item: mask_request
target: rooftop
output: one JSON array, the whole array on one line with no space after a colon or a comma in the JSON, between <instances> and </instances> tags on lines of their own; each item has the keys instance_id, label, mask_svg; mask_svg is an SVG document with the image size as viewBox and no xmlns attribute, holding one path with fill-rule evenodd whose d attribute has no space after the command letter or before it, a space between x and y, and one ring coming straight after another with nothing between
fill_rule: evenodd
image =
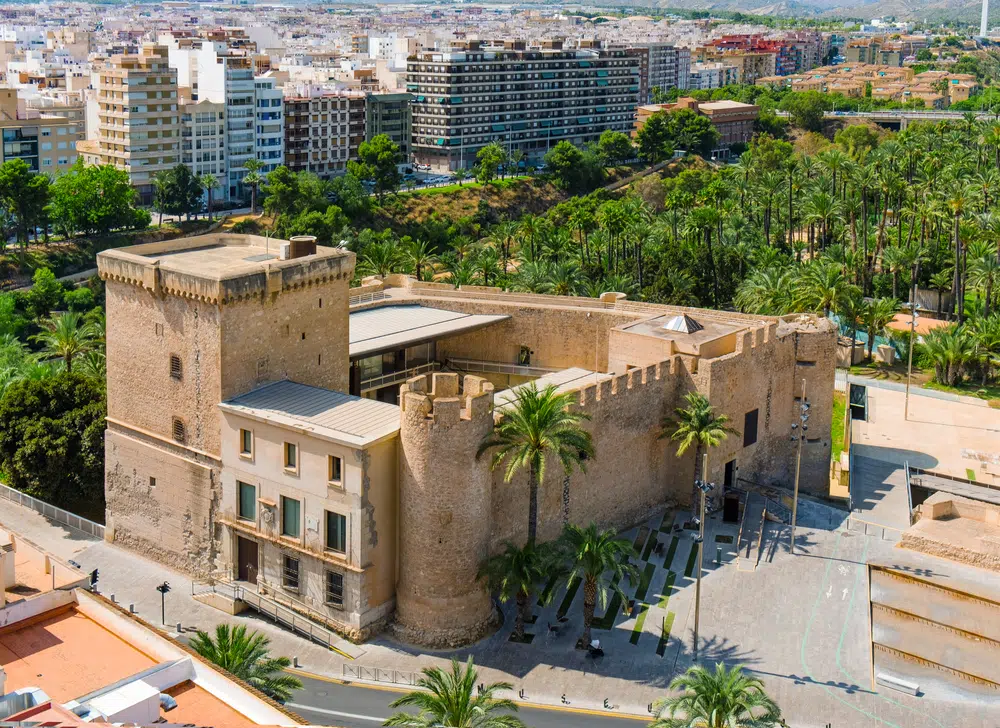
<instances>
[{"instance_id":1,"label":"rooftop","mask_svg":"<svg viewBox=\"0 0 1000 728\"><path fill-rule=\"evenodd\" d=\"M352 447L365 447L397 432L400 424L400 410L395 405L285 380L267 385L219 404L221 410L226 412L295 429Z\"/></svg>"},{"instance_id":2,"label":"rooftop","mask_svg":"<svg viewBox=\"0 0 1000 728\"><path fill-rule=\"evenodd\" d=\"M746 329L746 325L720 321L700 316L693 318L687 315L683 316L688 329L694 328L690 333L684 330L676 320L677 316L673 314L667 314L624 325L619 328L625 332L672 341L677 352L696 355L701 354L700 348L704 345L732 335ZM691 321L697 326L689 326Z\"/></svg>"},{"instance_id":3,"label":"rooftop","mask_svg":"<svg viewBox=\"0 0 1000 728\"><path fill-rule=\"evenodd\" d=\"M556 393L563 393L575 391L602 381L612 379L612 375L574 367L542 376L530 382L519 385L495 394L494 398L495 408L502 408L512 406L522 391L529 387L534 386L540 391L549 386L555 387Z\"/></svg>"},{"instance_id":4,"label":"rooftop","mask_svg":"<svg viewBox=\"0 0 1000 728\"><path fill-rule=\"evenodd\" d=\"M468 314L418 305L395 305L350 312L349 351L352 358L368 356L470 331L509 319L507 315Z\"/></svg>"}]
</instances>

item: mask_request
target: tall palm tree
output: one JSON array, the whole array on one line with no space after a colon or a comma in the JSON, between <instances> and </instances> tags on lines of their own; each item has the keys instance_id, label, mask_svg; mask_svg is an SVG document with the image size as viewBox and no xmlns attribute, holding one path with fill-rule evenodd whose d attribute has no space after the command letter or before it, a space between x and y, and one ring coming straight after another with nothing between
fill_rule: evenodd
<instances>
[{"instance_id":1,"label":"tall palm tree","mask_svg":"<svg viewBox=\"0 0 1000 728\"><path fill-rule=\"evenodd\" d=\"M263 181L263 177L259 172L262 166L261 162L254 158L244 161L243 166L247 173L243 178L242 182L245 187L249 187L251 194L251 214L256 214L256 205L258 186Z\"/></svg>"},{"instance_id":2,"label":"tall palm tree","mask_svg":"<svg viewBox=\"0 0 1000 728\"><path fill-rule=\"evenodd\" d=\"M718 446L731 434L740 434L729 425L730 419L726 414L717 414L707 397L699 392L693 391L686 394L684 398L688 406L675 409L675 417L664 417L660 438L669 438L677 443L677 457L681 456L694 445L695 451L695 481L708 474L699 474L702 458L702 450ZM696 501L693 495L692 504Z\"/></svg>"},{"instance_id":3,"label":"tall palm tree","mask_svg":"<svg viewBox=\"0 0 1000 728\"><path fill-rule=\"evenodd\" d=\"M747 675L739 664L728 670L723 663L717 663L714 672L700 666L694 666L670 682L670 691L682 691L680 695L662 699L653 704L655 719L649 728L766 728L784 725L778 705L765 693L763 682L758 678Z\"/></svg>"},{"instance_id":4,"label":"tall palm tree","mask_svg":"<svg viewBox=\"0 0 1000 728\"><path fill-rule=\"evenodd\" d=\"M514 639L519 641L523 640L525 622L530 615L531 597L536 584L546 577L546 550L529 543L521 548L506 540L504 551L488 559L480 566L477 578L486 582L491 592L496 592L501 602L505 603L514 598L517 605L513 635Z\"/></svg>"},{"instance_id":5,"label":"tall palm tree","mask_svg":"<svg viewBox=\"0 0 1000 728\"><path fill-rule=\"evenodd\" d=\"M734 301L738 309L744 312L765 315L783 315L792 310L792 295L795 277L791 271L774 268L757 269L741 283L737 291Z\"/></svg>"},{"instance_id":6,"label":"tall palm tree","mask_svg":"<svg viewBox=\"0 0 1000 728\"><path fill-rule=\"evenodd\" d=\"M393 241L370 242L358 256L358 272L363 275L371 275L386 276L396 271L402 264L400 249Z\"/></svg>"},{"instance_id":7,"label":"tall palm tree","mask_svg":"<svg viewBox=\"0 0 1000 728\"><path fill-rule=\"evenodd\" d=\"M464 667L453 657L450 672L437 667L426 668L422 670L423 677L417 680L415 690L390 703L391 708L416 707L420 712L416 715L401 710L385 721L384 726L400 726L407 728L525 728L524 723L514 715L519 709L514 701L496 697L499 691L513 689L512 684L504 682L491 683L478 690L478 675L470 655Z\"/></svg>"},{"instance_id":8,"label":"tall palm tree","mask_svg":"<svg viewBox=\"0 0 1000 728\"><path fill-rule=\"evenodd\" d=\"M624 605L628 599L620 584L623 579L632 584L637 576L637 568L629 562L630 558L637 555L631 542L618 536L613 529L599 531L595 523L591 522L586 528L571 524L566 524L556 547L566 569L566 582L567 586L579 579L583 582L584 599L583 604L583 631L577 643L577 649L585 649L590 645L592 624L596 605L599 600L603 609L607 609L609 593L616 594Z\"/></svg>"},{"instance_id":9,"label":"tall palm tree","mask_svg":"<svg viewBox=\"0 0 1000 728\"><path fill-rule=\"evenodd\" d=\"M43 330L31 338L41 344L45 353L62 358L67 372L71 372L74 358L86 352L99 343L98 332L93 325L84 321L80 314L70 312L51 317L42 322Z\"/></svg>"},{"instance_id":10,"label":"tall palm tree","mask_svg":"<svg viewBox=\"0 0 1000 728\"><path fill-rule=\"evenodd\" d=\"M879 298L866 301L861 311L861 321L866 330L868 339L867 348L867 356L871 360L876 337L883 335L887 326L894 318L899 309L899 302L893 298Z\"/></svg>"},{"instance_id":11,"label":"tall palm tree","mask_svg":"<svg viewBox=\"0 0 1000 728\"><path fill-rule=\"evenodd\" d=\"M405 249L404 256L413 267L415 275L418 281L423 280L422 275L423 268L432 266L436 259L432 247L425 240L413 239Z\"/></svg>"},{"instance_id":12,"label":"tall palm tree","mask_svg":"<svg viewBox=\"0 0 1000 728\"><path fill-rule=\"evenodd\" d=\"M199 179L201 186L206 190L207 196L207 208L209 220L213 220L213 204L214 190L219 188L221 185L219 178L212 174L204 174Z\"/></svg>"},{"instance_id":13,"label":"tall palm tree","mask_svg":"<svg viewBox=\"0 0 1000 728\"><path fill-rule=\"evenodd\" d=\"M189 645L201 656L279 702L284 702L292 698L292 690L302 689L302 684L297 678L284 672L292 663L287 657L271 657L268 649L270 642L266 636L257 632L247 632L246 626L242 625L231 628L227 623L216 626L214 637L199 630Z\"/></svg>"},{"instance_id":14,"label":"tall palm tree","mask_svg":"<svg viewBox=\"0 0 1000 728\"><path fill-rule=\"evenodd\" d=\"M930 287L938 292L938 300L937 311L939 314L943 313L943 294L951 290L951 286L953 281L953 277L951 272L947 270L941 270L934 274L930 278Z\"/></svg>"},{"instance_id":15,"label":"tall palm tree","mask_svg":"<svg viewBox=\"0 0 1000 728\"><path fill-rule=\"evenodd\" d=\"M993 251L976 259L969 272L970 283L984 292L984 298L983 317L989 317L991 310L991 305L994 297L994 293L1000 285L1000 260Z\"/></svg>"},{"instance_id":16,"label":"tall palm tree","mask_svg":"<svg viewBox=\"0 0 1000 728\"><path fill-rule=\"evenodd\" d=\"M547 459L555 456L561 463L567 476L575 466L585 471L585 460L595 454L591 434L580 425L591 418L588 414L569 409L577 400L578 395L570 392L560 394L552 384L539 391L533 382L520 390L514 403L503 410L500 420L478 447L477 459L490 451L490 470L505 466L505 482L510 482L518 471L526 467L528 471L529 489L528 544L535 544L537 534L539 485L544 479Z\"/></svg>"},{"instance_id":17,"label":"tall palm tree","mask_svg":"<svg viewBox=\"0 0 1000 728\"><path fill-rule=\"evenodd\" d=\"M853 295L856 287L850 283L838 265L827 262L819 262L805 266L797 281L793 298L798 309L821 312L825 318L835 308L840 305L844 298Z\"/></svg>"}]
</instances>

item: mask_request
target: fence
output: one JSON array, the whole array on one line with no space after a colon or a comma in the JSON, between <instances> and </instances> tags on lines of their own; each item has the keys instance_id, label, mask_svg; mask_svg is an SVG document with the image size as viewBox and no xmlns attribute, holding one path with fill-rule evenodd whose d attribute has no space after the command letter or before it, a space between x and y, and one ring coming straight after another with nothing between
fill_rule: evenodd
<instances>
[{"instance_id":1,"label":"fence","mask_svg":"<svg viewBox=\"0 0 1000 728\"><path fill-rule=\"evenodd\" d=\"M354 306L382 300L386 298L385 290L381 291L377 291L351 296L349 296L349 306Z\"/></svg>"},{"instance_id":2,"label":"fence","mask_svg":"<svg viewBox=\"0 0 1000 728\"><path fill-rule=\"evenodd\" d=\"M0 484L0 497L32 510L58 523L66 525L103 540L105 536L105 526L52 505L4 485Z\"/></svg>"},{"instance_id":3,"label":"fence","mask_svg":"<svg viewBox=\"0 0 1000 728\"><path fill-rule=\"evenodd\" d=\"M343 663L343 678L348 679L387 683L392 684L414 686L419 678L419 674L413 672L373 667L367 667Z\"/></svg>"}]
</instances>

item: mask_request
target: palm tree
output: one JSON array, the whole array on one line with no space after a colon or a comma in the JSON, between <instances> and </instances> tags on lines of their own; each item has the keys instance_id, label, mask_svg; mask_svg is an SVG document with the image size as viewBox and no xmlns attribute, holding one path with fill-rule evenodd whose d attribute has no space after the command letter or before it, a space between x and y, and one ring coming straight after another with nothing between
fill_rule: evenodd
<instances>
[{"instance_id":1,"label":"palm tree","mask_svg":"<svg viewBox=\"0 0 1000 728\"><path fill-rule=\"evenodd\" d=\"M462 186L464 180L468 179L470 175L469 170L464 168L460 168L453 173L453 178L457 181L459 186Z\"/></svg>"},{"instance_id":2,"label":"palm tree","mask_svg":"<svg viewBox=\"0 0 1000 728\"><path fill-rule=\"evenodd\" d=\"M952 273L947 270L941 270L934 274L930 278L930 287L938 292L938 296L937 313L941 314L943 306L943 293L951 290L952 280Z\"/></svg>"},{"instance_id":3,"label":"palm tree","mask_svg":"<svg viewBox=\"0 0 1000 728\"><path fill-rule=\"evenodd\" d=\"M560 461L567 476L575 466L585 471L585 460L595 454L591 434L580 425L591 418L588 414L571 410L570 406L576 403L578 395L570 392L559 394L551 384L540 391L531 383L519 389L518 396L512 405L505 408L497 425L483 440L478 448L477 459L491 450L490 467L493 471L501 465L505 466L505 482L510 482L516 473L524 467L528 467L529 495L528 544L536 543L538 512L538 488L544 478L548 457L555 456Z\"/></svg>"},{"instance_id":4,"label":"palm tree","mask_svg":"<svg viewBox=\"0 0 1000 728\"><path fill-rule=\"evenodd\" d=\"M242 181L244 186L249 186L251 194L251 214L256 214L256 207L257 189L263 178L259 171L263 165L257 159L252 158L245 161L243 165L247 172Z\"/></svg>"},{"instance_id":5,"label":"palm tree","mask_svg":"<svg viewBox=\"0 0 1000 728\"><path fill-rule=\"evenodd\" d=\"M207 196L207 209L210 222L213 218L213 197L214 190L219 188L221 184L216 176L212 174L205 174L199 178L200 185L206 190Z\"/></svg>"},{"instance_id":6,"label":"palm tree","mask_svg":"<svg viewBox=\"0 0 1000 728\"><path fill-rule=\"evenodd\" d=\"M691 446L695 446L695 480L700 480L699 471L702 459L702 450L714 447L720 444L731 434L740 434L729 425L730 419L726 414L716 414L713 407L705 395L696 391L688 392L684 397L687 407L675 408L675 417L668 417L663 420L660 438L669 438L678 443L676 456L681 457ZM696 501L693 496L692 504ZM700 477L707 477L706 473Z\"/></svg>"},{"instance_id":7,"label":"palm tree","mask_svg":"<svg viewBox=\"0 0 1000 728\"><path fill-rule=\"evenodd\" d=\"M973 264L969 273L970 282L976 287L983 290L984 298L983 317L989 317L994 293L1000 285L1000 260L995 252L990 252L978 258Z\"/></svg>"},{"instance_id":8,"label":"palm tree","mask_svg":"<svg viewBox=\"0 0 1000 728\"><path fill-rule=\"evenodd\" d=\"M694 666L672 680L669 687L670 691L682 691L681 695L665 698L654 703L653 709L656 717L649 728L765 728L783 725L779 707L765 692L762 680L745 674L743 667L738 665L728 670L723 663L717 663L714 672L700 666Z\"/></svg>"},{"instance_id":9,"label":"palm tree","mask_svg":"<svg viewBox=\"0 0 1000 728\"><path fill-rule=\"evenodd\" d=\"M302 689L302 683L295 677L284 672L292 663L287 657L270 657L268 649L270 641L265 635L257 632L247 632L246 626L242 625L232 628L226 624L220 624L216 628L214 637L200 630L190 641L190 646L201 656L270 697L283 703L292 697L292 690Z\"/></svg>"},{"instance_id":10,"label":"palm tree","mask_svg":"<svg viewBox=\"0 0 1000 728\"><path fill-rule=\"evenodd\" d=\"M42 322L43 330L31 338L41 344L45 353L62 358L67 372L71 372L74 358L90 350L99 340L97 332L92 324L84 322L80 314L69 312L48 318Z\"/></svg>"},{"instance_id":11,"label":"palm tree","mask_svg":"<svg viewBox=\"0 0 1000 728\"><path fill-rule=\"evenodd\" d=\"M829 316L830 311L839 306L845 298L855 294L857 288L849 283L840 266L827 262L822 261L805 266L796 283L793 299L800 310L807 310L822 313L824 317Z\"/></svg>"},{"instance_id":12,"label":"palm tree","mask_svg":"<svg viewBox=\"0 0 1000 728\"><path fill-rule=\"evenodd\" d=\"M596 605L599 599L603 609L607 609L609 592L616 594L623 604L627 604L627 597L620 584L623 578L632 584L637 576L637 569L629 562L630 558L637 555L631 542L626 539L619 538L613 529L599 531L595 523L591 522L586 528L571 524L566 524L556 547L566 567L566 580L567 588L577 579L582 579L584 592L583 613L583 631L577 643L577 649L586 649L591 644L591 630Z\"/></svg>"},{"instance_id":13,"label":"palm tree","mask_svg":"<svg viewBox=\"0 0 1000 728\"><path fill-rule=\"evenodd\" d=\"M372 275L385 276L394 272L402 263L400 249L393 241L370 242L363 250L358 259L358 272L363 275Z\"/></svg>"},{"instance_id":14,"label":"palm tree","mask_svg":"<svg viewBox=\"0 0 1000 728\"><path fill-rule=\"evenodd\" d=\"M504 551L486 560L479 569L478 578L486 582L491 592L496 592L501 602L505 603L514 598L517 606L513 636L516 641L524 641L524 623L530 615L531 596L536 584L547 576L545 565L546 556L544 550L529 543L521 548L506 540Z\"/></svg>"},{"instance_id":15,"label":"palm tree","mask_svg":"<svg viewBox=\"0 0 1000 728\"><path fill-rule=\"evenodd\" d=\"M500 690L512 690L512 684L503 682L493 683L478 689L478 675L470 655L464 667L453 657L450 673L437 667L426 668L422 670L423 677L417 680L415 690L390 703L390 708L415 707L420 710L418 715L407 712L397 712L384 722L384 726L401 726L408 728L525 728L524 723L513 714L518 711L518 706L512 700L495 697Z\"/></svg>"},{"instance_id":16,"label":"palm tree","mask_svg":"<svg viewBox=\"0 0 1000 728\"><path fill-rule=\"evenodd\" d=\"M879 298L866 301L861 311L861 321L866 330L868 339L867 348L867 356L871 360L876 337L883 334L887 326L894 318L899 309L899 302L893 298Z\"/></svg>"},{"instance_id":17,"label":"palm tree","mask_svg":"<svg viewBox=\"0 0 1000 728\"><path fill-rule=\"evenodd\" d=\"M429 267L432 266L436 259L434 255L432 246L423 240L413 239L405 249L404 256L414 268L415 276L418 281L422 280L422 271L425 266Z\"/></svg>"},{"instance_id":18,"label":"palm tree","mask_svg":"<svg viewBox=\"0 0 1000 728\"><path fill-rule=\"evenodd\" d=\"M962 379L968 366L976 357L975 342L964 327L955 325L933 329L923 337L922 350L935 366L935 379L940 385L955 386Z\"/></svg>"},{"instance_id":19,"label":"palm tree","mask_svg":"<svg viewBox=\"0 0 1000 728\"><path fill-rule=\"evenodd\" d=\"M792 272L775 268L757 269L741 283L737 291L734 301L738 309L744 312L765 315L783 315L792 310L792 295L795 279Z\"/></svg>"}]
</instances>

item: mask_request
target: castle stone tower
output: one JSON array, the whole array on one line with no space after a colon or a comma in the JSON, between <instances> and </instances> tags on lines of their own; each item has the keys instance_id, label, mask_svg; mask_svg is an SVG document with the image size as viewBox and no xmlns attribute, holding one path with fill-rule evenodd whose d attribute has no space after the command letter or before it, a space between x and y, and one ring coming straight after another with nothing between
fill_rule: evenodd
<instances>
[{"instance_id":1,"label":"castle stone tower","mask_svg":"<svg viewBox=\"0 0 1000 728\"><path fill-rule=\"evenodd\" d=\"M436 373L430 378L422 376L409 379L401 389L399 524L399 574L395 631L405 641L435 647L454 647L477 640L491 628L495 617L490 596L475 576L482 560L488 555L491 527L491 474L485 461L477 462L475 456L480 443L493 427L493 385L482 378L465 375L460 395L458 374Z\"/></svg>"}]
</instances>

